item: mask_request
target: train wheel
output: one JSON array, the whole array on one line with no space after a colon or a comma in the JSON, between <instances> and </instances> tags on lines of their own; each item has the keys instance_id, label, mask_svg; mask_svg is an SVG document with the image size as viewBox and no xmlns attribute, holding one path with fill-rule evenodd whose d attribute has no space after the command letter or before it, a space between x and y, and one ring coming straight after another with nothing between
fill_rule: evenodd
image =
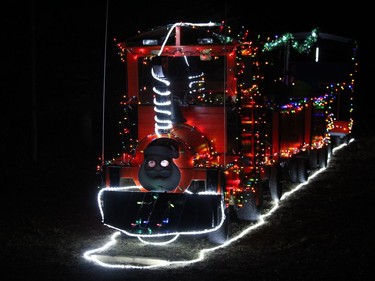
<instances>
[{"instance_id":1,"label":"train wheel","mask_svg":"<svg viewBox=\"0 0 375 281\"><path fill-rule=\"evenodd\" d=\"M343 144L347 144L346 145L349 143L350 137L349 135L345 135L343 139Z\"/></svg>"},{"instance_id":2,"label":"train wheel","mask_svg":"<svg viewBox=\"0 0 375 281\"><path fill-rule=\"evenodd\" d=\"M260 215L260 211L258 207L257 206L257 202L255 193L251 191L245 191L243 194L243 202L242 207L241 207L236 210L237 216L238 219L243 220L252 221L256 221L259 219Z\"/></svg>"},{"instance_id":3,"label":"train wheel","mask_svg":"<svg viewBox=\"0 0 375 281\"><path fill-rule=\"evenodd\" d=\"M339 136L335 136L334 143L335 141L335 147L340 146L343 142L343 138Z\"/></svg>"},{"instance_id":4,"label":"train wheel","mask_svg":"<svg viewBox=\"0 0 375 281\"><path fill-rule=\"evenodd\" d=\"M328 163L328 149L325 147L324 147L319 150L318 155L319 168L326 168Z\"/></svg>"},{"instance_id":5,"label":"train wheel","mask_svg":"<svg viewBox=\"0 0 375 281\"><path fill-rule=\"evenodd\" d=\"M214 244L219 245L224 244L228 239L230 231L230 225L229 208L226 208L225 211L225 217L222 226L217 230L213 232L208 233L207 238L208 236L208 241Z\"/></svg>"},{"instance_id":6,"label":"train wheel","mask_svg":"<svg viewBox=\"0 0 375 281\"><path fill-rule=\"evenodd\" d=\"M269 185L269 189L271 197L271 199L275 202L279 202L280 199L282 194L282 186L280 176L281 176L279 167L278 165L274 165L270 168Z\"/></svg>"},{"instance_id":7,"label":"train wheel","mask_svg":"<svg viewBox=\"0 0 375 281\"><path fill-rule=\"evenodd\" d=\"M318 166L318 153L316 149L311 149L313 150L310 150L309 156L308 160L309 158L309 167L311 170L315 170Z\"/></svg>"},{"instance_id":8,"label":"train wheel","mask_svg":"<svg viewBox=\"0 0 375 281\"><path fill-rule=\"evenodd\" d=\"M291 158L289 161L288 166L289 178L290 182L295 183L298 181L298 177L297 160L296 158Z\"/></svg>"},{"instance_id":9,"label":"train wheel","mask_svg":"<svg viewBox=\"0 0 375 281\"><path fill-rule=\"evenodd\" d=\"M306 182L308 177L307 162L305 158L297 158L297 168L298 182L301 183L302 183Z\"/></svg>"},{"instance_id":10,"label":"train wheel","mask_svg":"<svg viewBox=\"0 0 375 281\"><path fill-rule=\"evenodd\" d=\"M257 192L255 194L256 206L259 212L263 209L264 199L264 190L263 183L260 183L258 186Z\"/></svg>"},{"instance_id":11,"label":"train wheel","mask_svg":"<svg viewBox=\"0 0 375 281\"><path fill-rule=\"evenodd\" d=\"M328 143L327 148L327 158L330 159L333 154L333 145L332 143Z\"/></svg>"}]
</instances>

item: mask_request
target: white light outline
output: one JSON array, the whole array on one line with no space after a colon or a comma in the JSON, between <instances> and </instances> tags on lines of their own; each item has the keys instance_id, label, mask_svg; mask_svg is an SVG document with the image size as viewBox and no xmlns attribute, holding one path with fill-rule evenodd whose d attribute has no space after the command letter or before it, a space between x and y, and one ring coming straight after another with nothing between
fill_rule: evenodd
<instances>
[{"instance_id":1,"label":"white light outline","mask_svg":"<svg viewBox=\"0 0 375 281\"><path fill-rule=\"evenodd\" d=\"M172 126L172 121L167 119L160 119L156 116L155 115L154 120L158 123L167 124L167 126Z\"/></svg>"},{"instance_id":2,"label":"white light outline","mask_svg":"<svg viewBox=\"0 0 375 281\"><path fill-rule=\"evenodd\" d=\"M160 133L161 135L160 130L170 130L172 127L172 121L169 119L159 119L156 114L154 118L155 122L155 132L159 137ZM154 99L154 106L155 104L154 111L158 113L169 116L172 114L170 110L164 110L157 107L161 106L167 106L171 105L171 101L169 100L166 102L157 102L156 96ZM153 78L160 82L164 83L167 86L171 85L170 84L170 80L169 82L165 77L161 77L156 74L153 67L152 69L151 67L151 73ZM153 87L153 91L158 95L163 97L169 97L172 93L168 90L164 91L160 91L157 87Z\"/></svg>"},{"instance_id":3,"label":"white light outline","mask_svg":"<svg viewBox=\"0 0 375 281\"><path fill-rule=\"evenodd\" d=\"M186 55L184 55L184 58L186 65L190 67L188 60Z\"/></svg>"},{"instance_id":4,"label":"white light outline","mask_svg":"<svg viewBox=\"0 0 375 281\"><path fill-rule=\"evenodd\" d=\"M155 87L153 87L153 91L157 94L161 96L170 96L171 94L171 92L169 90L165 91L160 91Z\"/></svg>"},{"instance_id":5,"label":"white light outline","mask_svg":"<svg viewBox=\"0 0 375 281\"><path fill-rule=\"evenodd\" d=\"M153 101L155 105L162 106L166 106L171 105L171 101L170 100L162 102L158 102L156 99L155 97Z\"/></svg>"},{"instance_id":6,"label":"white light outline","mask_svg":"<svg viewBox=\"0 0 375 281\"><path fill-rule=\"evenodd\" d=\"M142 266L130 264L111 264L100 261L98 255L95 255L95 253L99 253L104 251L116 244L116 239L120 234L122 232L116 232L110 236L110 241L103 246L99 248L87 251L84 253L83 257L88 260L98 264L98 265L109 268L132 269L152 269L160 267L168 267L173 268L173 266L184 266L202 261L206 255L218 249L223 248L227 246L241 238L249 233L253 230L258 228L265 223L265 218L269 217L273 213L276 211L279 205L278 203L274 203L273 207L265 214L261 215L258 222L245 229L236 236L228 240L224 243L220 245L209 248L202 249L199 253L198 258L189 260L178 261L160 260L156 260L154 264ZM280 201L285 200L293 193L297 191L301 188L309 183L312 178L314 178L328 167L328 164L327 167L320 169L311 175L306 182L298 185L290 191L286 193L281 197ZM332 150L332 153L348 145L344 143L337 147ZM354 141L354 139L351 139L348 144ZM329 164L330 159L328 159Z\"/></svg>"},{"instance_id":7,"label":"white light outline","mask_svg":"<svg viewBox=\"0 0 375 281\"><path fill-rule=\"evenodd\" d=\"M161 55L166 44L171 34L175 27L180 26L202 26L200 27L209 26L220 26L220 24L215 23L211 22L205 23L194 23L184 22L180 22L172 25L172 26L168 32L166 37L163 43L162 44L161 48L159 51L158 56L160 56Z\"/></svg>"},{"instance_id":8,"label":"white light outline","mask_svg":"<svg viewBox=\"0 0 375 281\"><path fill-rule=\"evenodd\" d=\"M140 241L144 244L155 245L159 245L161 246L169 244L177 240L180 235L178 234L176 235L169 240L168 241L158 242L153 242L147 241L143 239L139 236L137 237L139 241Z\"/></svg>"},{"instance_id":9,"label":"white light outline","mask_svg":"<svg viewBox=\"0 0 375 281\"><path fill-rule=\"evenodd\" d=\"M159 130L168 130L172 128L172 123L170 122L166 123L168 122L164 122L168 125L160 125L156 123L155 126L155 132L159 137L161 134Z\"/></svg>"},{"instance_id":10,"label":"white light outline","mask_svg":"<svg viewBox=\"0 0 375 281\"><path fill-rule=\"evenodd\" d=\"M166 78L158 76L155 72L153 68L151 68L151 73L153 78L154 78L158 81L163 83L167 86L171 85L170 84L170 80L169 82Z\"/></svg>"},{"instance_id":11,"label":"white light outline","mask_svg":"<svg viewBox=\"0 0 375 281\"><path fill-rule=\"evenodd\" d=\"M170 112L172 111L167 110L163 110L159 109L156 107L154 107L154 111L158 113L169 115L173 114Z\"/></svg>"}]
</instances>

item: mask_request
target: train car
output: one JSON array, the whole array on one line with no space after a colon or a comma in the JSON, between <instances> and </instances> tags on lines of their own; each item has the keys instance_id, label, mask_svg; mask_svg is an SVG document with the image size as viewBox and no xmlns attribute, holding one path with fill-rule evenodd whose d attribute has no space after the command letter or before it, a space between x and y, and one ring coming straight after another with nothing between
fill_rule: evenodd
<instances>
[{"instance_id":1,"label":"train car","mask_svg":"<svg viewBox=\"0 0 375 281\"><path fill-rule=\"evenodd\" d=\"M311 170L326 166L329 155L329 130L331 114L328 96L312 91L308 92L302 83L291 82L289 71L285 71L285 62L290 62L273 53L286 47L271 49L271 42L257 42L237 40L226 35L225 25L213 23L186 23L182 22L156 28L118 43L119 52L125 67L126 94L122 102L123 116L121 123L121 150L102 158L100 170L102 184L97 198L104 224L129 236L144 239L160 237L173 240L180 235L206 235L212 243L223 244L229 236L230 217L234 217L239 220L254 221L259 219L266 192L275 203L281 199L283 181L306 182Z\"/></svg>"},{"instance_id":2,"label":"train car","mask_svg":"<svg viewBox=\"0 0 375 281\"><path fill-rule=\"evenodd\" d=\"M332 34L319 32L319 29L314 29L311 33L307 32L289 33L279 37L270 42L265 43L263 50L269 54L268 56L272 62L272 75L268 69L267 79L277 81L272 87L268 89L268 93L273 95L272 91L275 91L275 84L278 84L277 93L283 93L277 98L299 98L314 97L319 99L318 103L322 102L326 104L325 109L328 113L328 125L327 130L329 138L333 146L346 142L350 139L354 123L353 115L355 92L355 84L358 71L358 62L357 58L358 44L356 40Z\"/></svg>"},{"instance_id":3,"label":"train car","mask_svg":"<svg viewBox=\"0 0 375 281\"><path fill-rule=\"evenodd\" d=\"M317 28L310 32L288 33L278 36L274 39L264 43L262 50L264 54L263 60L264 78L262 93L277 104L274 108L283 108L283 110L273 110L278 123L281 116L281 124L273 124L273 132L276 132L274 144L280 154L290 153L289 147L293 149L304 143L300 150L305 152L298 154L298 160L288 161L290 166L289 170L291 182L302 182L308 178L309 170L325 167L334 147L344 142L348 142L351 136L353 125L354 93L356 79L358 70L357 53L358 46L356 40L326 33L321 33ZM299 111L305 111L304 116L290 117ZM294 144L290 142L294 139Z\"/></svg>"}]
</instances>

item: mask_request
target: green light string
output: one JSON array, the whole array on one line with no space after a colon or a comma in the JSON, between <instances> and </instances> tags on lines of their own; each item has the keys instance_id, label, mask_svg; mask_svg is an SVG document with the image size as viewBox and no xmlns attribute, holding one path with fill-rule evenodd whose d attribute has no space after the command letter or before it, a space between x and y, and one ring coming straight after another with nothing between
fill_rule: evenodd
<instances>
[{"instance_id":1,"label":"green light string","mask_svg":"<svg viewBox=\"0 0 375 281\"><path fill-rule=\"evenodd\" d=\"M293 34L291 33L287 33L283 35L279 38L270 42L265 43L263 47L262 52L272 51L273 50L289 42L291 43L292 48L296 49L297 51L301 53L305 52L309 52L313 44L317 41L318 35L318 31L317 29L313 29L310 35L301 43L295 40Z\"/></svg>"}]
</instances>

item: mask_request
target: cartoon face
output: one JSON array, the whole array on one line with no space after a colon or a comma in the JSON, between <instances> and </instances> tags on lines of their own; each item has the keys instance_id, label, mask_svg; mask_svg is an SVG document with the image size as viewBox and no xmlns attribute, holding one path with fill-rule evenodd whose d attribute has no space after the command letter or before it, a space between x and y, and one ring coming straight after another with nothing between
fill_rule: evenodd
<instances>
[{"instance_id":1,"label":"cartoon face","mask_svg":"<svg viewBox=\"0 0 375 281\"><path fill-rule=\"evenodd\" d=\"M171 146L171 139L165 139L169 141L160 141L150 143L148 147L146 148L144 153L145 157L140 169L138 177L141 184L144 188L150 191L173 191L178 185L181 178L181 173L179 169L173 161L173 158L178 158L179 155L175 145ZM178 150L178 143L177 148Z\"/></svg>"}]
</instances>

